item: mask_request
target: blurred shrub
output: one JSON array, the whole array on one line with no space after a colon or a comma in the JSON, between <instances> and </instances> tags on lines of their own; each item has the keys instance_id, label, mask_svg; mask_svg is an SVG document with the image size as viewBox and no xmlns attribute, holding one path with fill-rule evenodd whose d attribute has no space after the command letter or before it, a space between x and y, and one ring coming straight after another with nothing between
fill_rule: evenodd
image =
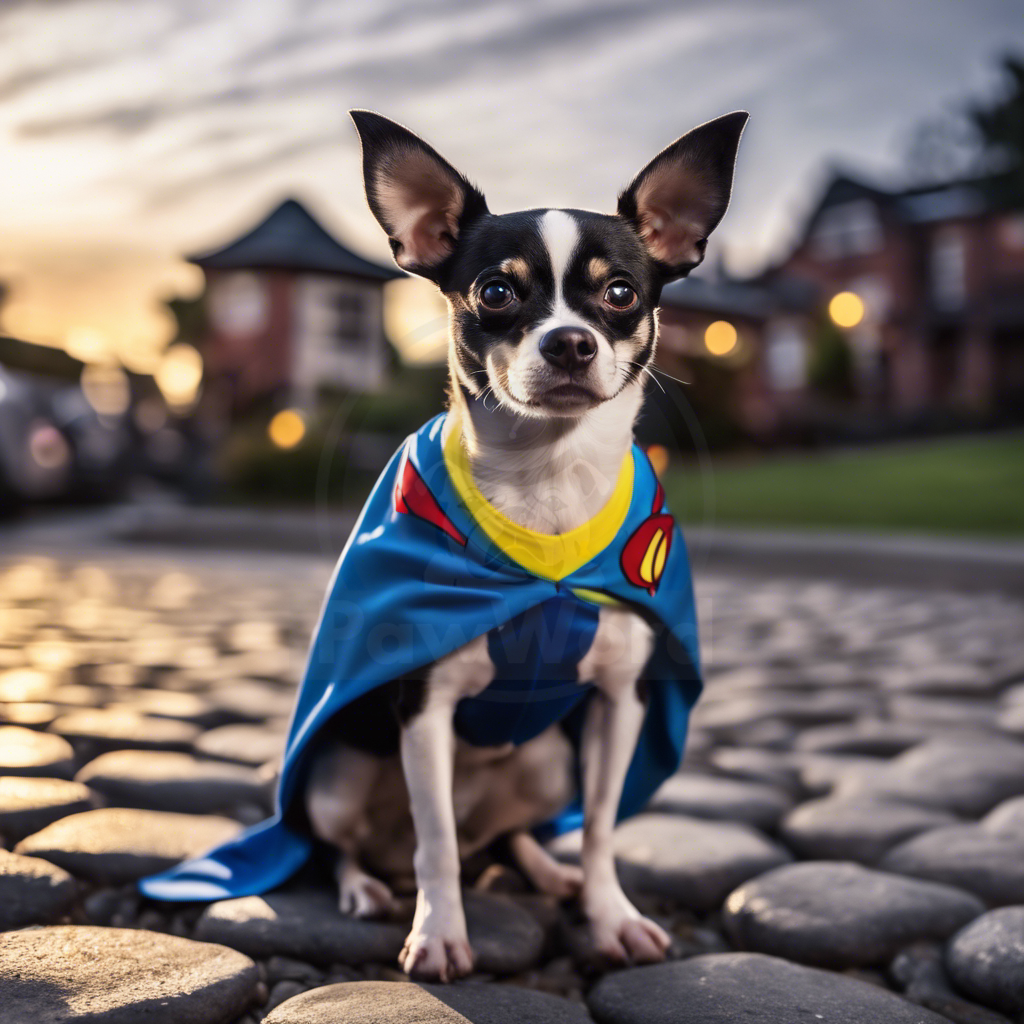
<instances>
[{"instance_id":1,"label":"blurred shrub","mask_svg":"<svg viewBox=\"0 0 1024 1024\"><path fill-rule=\"evenodd\" d=\"M843 332L829 320L819 324L813 342L808 369L808 379L811 387L821 395L833 398L851 398L854 394L854 366L853 355Z\"/></svg>"},{"instance_id":2,"label":"blurred shrub","mask_svg":"<svg viewBox=\"0 0 1024 1024\"><path fill-rule=\"evenodd\" d=\"M282 449L272 443L267 432L269 421L283 403L254 410L234 425L219 453L218 472L229 497L267 503L309 503L322 500L334 504L359 505L365 498L379 474L402 440L443 408L447 368L399 366L387 390L378 394L331 393L322 395L316 409L304 415L307 429L303 439L294 448Z\"/></svg>"}]
</instances>

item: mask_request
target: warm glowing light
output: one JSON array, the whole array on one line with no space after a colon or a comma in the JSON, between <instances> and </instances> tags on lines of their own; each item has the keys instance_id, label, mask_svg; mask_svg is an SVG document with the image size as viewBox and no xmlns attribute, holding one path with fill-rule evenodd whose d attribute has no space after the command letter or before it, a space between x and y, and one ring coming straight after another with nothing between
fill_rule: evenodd
<instances>
[{"instance_id":1,"label":"warm glowing light","mask_svg":"<svg viewBox=\"0 0 1024 1024\"><path fill-rule=\"evenodd\" d=\"M87 363L101 362L111 356L112 351L106 335L92 327L83 326L74 328L68 333L65 343L65 350L73 357Z\"/></svg>"},{"instance_id":2,"label":"warm glowing light","mask_svg":"<svg viewBox=\"0 0 1024 1024\"><path fill-rule=\"evenodd\" d=\"M161 360L154 377L160 390L170 405L179 407L190 405L196 399L203 374L203 362L200 353L190 345L179 343L169 347Z\"/></svg>"},{"instance_id":3,"label":"warm glowing light","mask_svg":"<svg viewBox=\"0 0 1024 1024\"><path fill-rule=\"evenodd\" d=\"M852 328L861 322L865 313L865 305L860 296L853 292L845 291L836 294L830 301L828 309L830 317L836 325L845 328Z\"/></svg>"},{"instance_id":4,"label":"warm glowing light","mask_svg":"<svg viewBox=\"0 0 1024 1024\"><path fill-rule=\"evenodd\" d=\"M118 366L86 365L82 371L80 383L84 396L94 410L102 416L116 417L125 414L130 403L130 388L127 374Z\"/></svg>"},{"instance_id":5,"label":"warm glowing light","mask_svg":"<svg viewBox=\"0 0 1024 1024\"><path fill-rule=\"evenodd\" d=\"M706 348L711 355L722 356L727 355L735 349L738 341L738 335L735 327L728 321L721 320L711 323L706 329L704 338Z\"/></svg>"},{"instance_id":6,"label":"warm glowing light","mask_svg":"<svg viewBox=\"0 0 1024 1024\"><path fill-rule=\"evenodd\" d=\"M439 292L426 281L416 278L405 278L389 282L384 288L384 332L400 351L404 360L411 363L429 364L443 361L447 352L449 311Z\"/></svg>"},{"instance_id":7,"label":"warm glowing light","mask_svg":"<svg viewBox=\"0 0 1024 1024\"><path fill-rule=\"evenodd\" d=\"M647 448L647 456L657 476L660 478L668 467L670 458L668 450L664 446L657 444L653 444Z\"/></svg>"},{"instance_id":8,"label":"warm glowing light","mask_svg":"<svg viewBox=\"0 0 1024 1024\"><path fill-rule=\"evenodd\" d=\"M293 448L301 442L306 432L306 427L301 415L297 411L289 409L278 412L271 420L268 426L268 434L271 440L276 446L286 449Z\"/></svg>"}]
</instances>

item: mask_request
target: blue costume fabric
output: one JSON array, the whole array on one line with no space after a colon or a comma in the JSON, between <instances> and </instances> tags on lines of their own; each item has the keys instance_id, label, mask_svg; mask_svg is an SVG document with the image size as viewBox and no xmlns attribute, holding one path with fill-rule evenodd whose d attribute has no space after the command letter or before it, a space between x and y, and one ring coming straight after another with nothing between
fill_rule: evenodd
<instances>
[{"instance_id":1,"label":"blue costume fabric","mask_svg":"<svg viewBox=\"0 0 1024 1024\"><path fill-rule=\"evenodd\" d=\"M285 882L306 863L315 844L300 808L313 738L371 690L432 663L484 633L496 668L494 681L479 695L459 702L454 725L461 739L482 746L525 742L558 721L578 752L585 708L595 689L577 678L577 666L593 641L601 603L626 604L645 618L654 630L654 649L643 674L648 696L646 715L620 803L619 819L637 813L681 761L690 711L701 690L693 589L687 555L678 527L665 508L663 491L644 452L634 445L630 454L632 493L626 495L623 521L608 544L562 578L552 579L520 565L483 530L456 488L440 441L445 418L442 414L411 435L390 461L366 503L329 584L287 738L274 816L211 852L139 883L143 894L161 900L209 900L266 893ZM583 822L579 797L537 832L546 837L576 828Z\"/></svg>"}]
</instances>

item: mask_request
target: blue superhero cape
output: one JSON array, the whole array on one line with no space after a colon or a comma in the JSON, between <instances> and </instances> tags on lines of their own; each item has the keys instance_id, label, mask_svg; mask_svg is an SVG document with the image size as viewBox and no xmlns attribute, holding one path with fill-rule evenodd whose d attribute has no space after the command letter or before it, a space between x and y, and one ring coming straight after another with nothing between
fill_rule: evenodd
<instances>
[{"instance_id":1,"label":"blue superhero cape","mask_svg":"<svg viewBox=\"0 0 1024 1024\"><path fill-rule=\"evenodd\" d=\"M559 721L578 752L583 718L593 687L577 679L577 666L592 642L601 604L628 605L654 628L654 648L644 672L648 694L646 717L624 786L618 818L638 813L664 780L676 771L683 753L689 713L701 690L694 598L688 558L678 526L665 508L664 493L644 452L635 444L625 458L610 500L592 521L556 538L519 527L487 503L472 480L456 423L442 445L443 414L406 439L378 480L340 557L326 595L288 733L274 816L207 854L138 883L144 895L161 900L210 900L266 893L282 884L305 864L315 844L300 810L311 742L325 725L361 728L359 699L398 677L424 667L485 633L496 678L482 693L457 705L454 728L463 739L481 746L524 742ZM539 832L550 837L583 824L579 796Z\"/></svg>"}]
</instances>

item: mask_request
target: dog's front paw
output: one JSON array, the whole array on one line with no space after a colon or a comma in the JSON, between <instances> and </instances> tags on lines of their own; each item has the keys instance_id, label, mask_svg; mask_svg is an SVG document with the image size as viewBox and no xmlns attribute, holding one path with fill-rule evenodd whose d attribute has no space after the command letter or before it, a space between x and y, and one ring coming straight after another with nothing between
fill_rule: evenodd
<instances>
[{"instance_id":1,"label":"dog's front paw","mask_svg":"<svg viewBox=\"0 0 1024 1024\"><path fill-rule=\"evenodd\" d=\"M657 924L639 913L622 891L618 889L584 901L595 951L600 957L614 964L628 963L647 964L663 961L671 944L671 937Z\"/></svg>"},{"instance_id":2,"label":"dog's front paw","mask_svg":"<svg viewBox=\"0 0 1024 1024\"><path fill-rule=\"evenodd\" d=\"M433 933L414 924L399 958L399 962L406 974L416 980L450 982L470 974L473 968L473 954L466 934L454 934L448 935Z\"/></svg>"}]
</instances>

